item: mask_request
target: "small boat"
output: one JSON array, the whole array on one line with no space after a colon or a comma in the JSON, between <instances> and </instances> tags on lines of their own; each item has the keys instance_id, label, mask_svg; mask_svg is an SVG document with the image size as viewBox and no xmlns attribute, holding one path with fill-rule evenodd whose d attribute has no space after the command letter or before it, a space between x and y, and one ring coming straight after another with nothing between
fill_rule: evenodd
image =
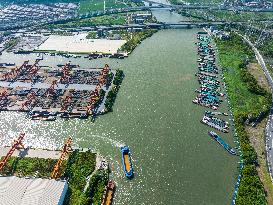
<instances>
[{"instance_id":1,"label":"small boat","mask_svg":"<svg viewBox=\"0 0 273 205\"><path fill-rule=\"evenodd\" d=\"M131 155L129 147L125 145L126 146L121 147L122 157L122 161L124 172L126 177L130 179L133 178L134 173L133 172L132 164L131 159Z\"/></svg>"},{"instance_id":2,"label":"small boat","mask_svg":"<svg viewBox=\"0 0 273 205\"><path fill-rule=\"evenodd\" d=\"M105 188L105 191L103 196L103 200L101 205L111 205L113 200L113 197L115 190L116 185L115 185L114 181L110 180Z\"/></svg>"},{"instance_id":3,"label":"small boat","mask_svg":"<svg viewBox=\"0 0 273 205\"><path fill-rule=\"evenodd\" d=\"M236 155L236 151L229 145L218 135L214 132L212 131L211 130L208 134L214 139L231 154L234 155Z\"/></svg>"},{"instance_id":4,"label":"small boat","mask_svg":"<svg viewBox=\"0 0 273 205\"><path fill-rule=\"evenodd\" d=\"M55 121L56 119L56 117L52 116L48 116L50 117L44 117L39 120L46 121Z\"/></svg>"},{"instance_id":5,"label":"small boat","mask_svg":"<svg viewBox=\"0 0 273 205\"><path fill-rule=\"evenodd\" d=\"M36 60L43 60L43 54L42 53L38 53L37 56Z\"/></svg>"}]
</instances>

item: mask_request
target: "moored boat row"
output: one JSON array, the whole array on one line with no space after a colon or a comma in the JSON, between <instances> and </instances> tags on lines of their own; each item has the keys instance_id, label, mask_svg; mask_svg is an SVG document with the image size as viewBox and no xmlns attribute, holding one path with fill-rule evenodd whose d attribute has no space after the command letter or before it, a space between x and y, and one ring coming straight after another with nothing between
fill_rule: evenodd
<instances>
[{"instance_id":1,"label":"moored boat row","mask_svg":"<svg viewBox=\"0 0 273 205\"><path fill-rule=\"evenodd\" d=\"M193 101L194 103L213 110L217 110L223 101L222 97L226 96L221 90L221 84L218 67L216 65L215 51L212 45L211 37L204 33L200 34L200 32L197 36L198 41L196 44L198 47L198 70L195 75L201 87L194 91L199 94L197 96ZM203 118L201 119L201 123L206 125L217 130L225 133L229 132L229 123L226 121L215 116L221 115L224 116L228 116L228 114L224 112L210 111L205 111ZM236 151L221 138L216 132L210 131L209 135L216 141L226 150L231 154L235 156Z\"/></svg>"},{"instance_id":2,"label":"moored boat row","mask_svg":"<svg viewBox=\"0 0 273 205\"><path fill-rule=\"evenodd\" d=\"M221 84L218 79L218 75L219 71L215 63L215 52L213 46L212 46L210 37L206 35L197 35L198 42L196 43L198 47L198 53L199 57L197 61L198 63L198 71L196 74L198 81L200 85L200 89L195 89L198 95L193 101L193 103L212 109L217 110L219 106L223 99L219 99L225 95L219 91L221 91Z\"/></svg>"},{"instance_id":3,"label":"moored boat row","mask_svg":"<svg viewBox=\"0 0 273 205\"><path fill-rule=\"evenodd\" d=\"M216 140L221 146L231 154L234 155L236 155L236 151L228 144L218 135L214 132L212 131L210 131L209 134L212 138Z\"/></svg>"}]
</instances>

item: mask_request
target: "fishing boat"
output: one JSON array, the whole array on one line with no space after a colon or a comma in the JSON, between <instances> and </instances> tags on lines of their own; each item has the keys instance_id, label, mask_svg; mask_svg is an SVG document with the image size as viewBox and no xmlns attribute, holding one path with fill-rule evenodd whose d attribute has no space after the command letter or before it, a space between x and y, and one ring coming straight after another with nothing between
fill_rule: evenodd
<instances>
[{"instance_id":1,"label":"fishing boat","mask_svg":"<svg viewBox=\"0 0 273 205\"><path fill-rule=\"evenodd\" d=\"M114 181L110 180L105 188L104 194L103 197L102 204L100 205L111 205L112 203L113 197L115 190L115 185Z\"/></svg>"},{"instance_id":2,"label":"fishing boat","mask_svg":"<svg viewBox=\"0 0 273 205\"><path fill-rule=\"evenodd\" d=\"M236 151L229 145L218 135L214 132L212 131L211 130L208 134L214 139L231 154L234 155L236 155Z\"/></svg>"},{"instance_id":3,"label":"fishing boat","mask_svg":"<svg viewBox=\"0 0 273 205\"><path fill-rule=\"evenodd\" d=\"M131 159L131 155L129 147L125 145L121 147L122 157L122 161L124 172L126 177L130 179L133 178L134 173L133 172L132 164Z\"/></svg>"}]
</instances>

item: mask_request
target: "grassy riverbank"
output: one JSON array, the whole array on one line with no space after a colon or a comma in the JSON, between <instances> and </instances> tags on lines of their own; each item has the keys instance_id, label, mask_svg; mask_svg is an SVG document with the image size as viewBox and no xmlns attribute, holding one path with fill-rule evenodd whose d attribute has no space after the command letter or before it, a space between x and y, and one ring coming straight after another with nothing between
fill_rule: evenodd
<instances>
[{"instance_id":1,"label":"grassy riverbank","mask_svg":"<svg viewBox=\"0 0 273 205\"><path fill-rule=\"evenodd\" d=\"M96 154L92 153L88 151L86 152L82 152L74 151L69 157L66 168L64 176L69 179L69 188L66 196L65 205L74 205L78 204L81 205L96 204L100 204L102 199L103 193L104 188L107 183L108 179L108 174L107 170L102 170L98 171L91 177L89 185L84 193L84 189L87 183L87 178L94 172L96 163Z\"/></svg>"},{"instance_id":2,"label":"grassy riverbank","mask_svg":"<svg viewBox=\"0 0 273 205\"><path fill-rule=\"evenodd\" d=\"M124 77L124 74L122 70L117 70L113 81L113 85L112 89L108 92L108 94L106 98L105 104L106 112L111 112L117 95L121 84ZM108 75L108 78L111 79L112 79L113 76L112 75ZM110 79L109 81L111 81Z\"/></svg>"},{"instance_id":3,"label":"grassy riverbank","mask_svg":"<svg viewBox=\"0 0 273 205\"><path fill-rule=\"evenodd\" d=\"M129 33L127 33L131 35L128 35L127 38L127 42L121 47L121 51L126 51L124 52L130 53L144 40L149 37L150 37L159 30L153 29L148 29L143 31L139 32Z\"/></svg>"},{"instance_id":4,"label":"grassy riverbank","mask_svg":"<svg viewBox=\"0 0 273 205\"><path fill-rule=\"evenodd\" d=\"M226 84L231 106L233 111L236 130L240 143L242 153L242 157L244 161L244 167L242 173L241 183L238 192L236 203L238 205L249 204L247 205L256 204L262 205L267 204L266 197L266 193L257 171L260 165L257 154L250 141L249 134L251 134L246 132L247 124L251 124L261 120L267 115L271 105L271 94L259 84L255 77L250 73L247 67L250 62L256 62L254 54L249 46L241 40L243 39L233 33L230 41L223 41L216 38L216 42L219 52L219 58L221 67L223 68L224 78Z\"/></svg>"}]
</instances>

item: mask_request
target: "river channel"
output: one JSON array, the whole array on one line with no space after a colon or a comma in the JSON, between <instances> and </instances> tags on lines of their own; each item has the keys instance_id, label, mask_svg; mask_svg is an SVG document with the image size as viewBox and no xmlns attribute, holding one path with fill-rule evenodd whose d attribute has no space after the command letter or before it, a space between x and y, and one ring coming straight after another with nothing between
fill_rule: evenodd
<instances>
[{"instance_id":1,"label":"river channel","mask_svg":"<svg viewBox=\"0 0 273 205\"><path fill-rule=\"evenodd\" d=\"M197 69L197 57L195 44L197 29L181 29L179 30L161 30L141 43L127 59L119 60L106 58L92 61L85 59L71 59L72 63L79 64L83 67L101 67L107 62L111 67L123 69L126 76L123 82L112 112L96 119L94 123L89 120L66 120L58 119L54 122L39 122L26 119L24 114L13 112L0 112L0 134L2 138L1 145L9 142L11 137L21 131L26 132L26 143L33 146L52 148L60 147L66 137L72 136L75 144L84 147L91 147L109 160L112 169L111 178L117 182L117 190L115 196L114 205L121 205L127 204L136 205L165 205L169 204L176 205L217 205L230 204L237 175L237 158L228 154L225 150L209 137L207 133L210 129L200 123L205 109L192 103L192 99L196 96L195 90L199 85L194 75ZM135 178L130 181L125 178L122 171L120 147L121 144L127 144L131 149L135 174ZM21 62L27 59L34 59L35 55L16 55L4 53L0 58L0 62ZM67 58L46 56L41 64L48 65L61 64L67 62ZM173 14L168 11L155 11L164 13L155 13L158 18L171 18L164 21L173 21L177 14ZM222 135L229 144L234 145L232 134ZM225 103L221 109L227 111Z\"/></svg>"}]
</instances>

